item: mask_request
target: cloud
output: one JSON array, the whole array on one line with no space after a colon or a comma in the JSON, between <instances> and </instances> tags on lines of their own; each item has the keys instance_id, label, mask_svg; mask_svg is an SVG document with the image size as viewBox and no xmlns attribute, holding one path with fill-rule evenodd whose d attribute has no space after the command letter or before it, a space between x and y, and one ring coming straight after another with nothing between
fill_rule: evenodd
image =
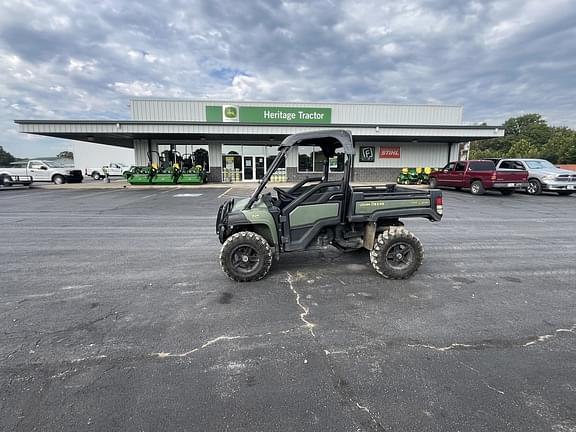
<instances>
[{"instance_id":1,"label":"cloud","mask_svg":"<svg viewBox=\"0 0 576 432\"><path fill-rule=\"evenodd\" d=\"M129 117L128 101L131 96L157 96L243 100L348 101L464 104L466 121L500 123L510 116L539 111L552 123L576 127L574 112L576 69L576 5L570 0L399 0L390 3L377 0L255 0L250 2L185 0L131 1L106 0L90 3L74 0L0 0L0 97L0 144L16 155L44 154L48 145L60 145L58 140L40 137L26 138L16 133L13 119L113 119Z\"/></svg>"}]
</instances>

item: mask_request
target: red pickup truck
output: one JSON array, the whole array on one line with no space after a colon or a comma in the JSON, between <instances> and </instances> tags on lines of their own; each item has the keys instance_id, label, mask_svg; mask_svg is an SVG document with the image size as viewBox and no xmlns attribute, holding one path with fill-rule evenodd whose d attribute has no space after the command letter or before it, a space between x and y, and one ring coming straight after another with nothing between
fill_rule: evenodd
<instances>
[{"instance_id":1,"label":"red pickup truck","mask_svg":"<svg viewBox=\"0 0 576 432\"><path fill-rule=\"evenodd\" d=\"M515 190L527 187L528 181L528 172L524 170L511 170L503 169L497 170L493 161L485 160L471 160L469 161L459 161L451 162L441 169L430 174L429 184L431 188L442 187L442 186L453 187L459 190L463 188L470 188L471 193L477 195L481 195L487 190L498 190L504 195L511 195Z\"/></svg>"}]
</instances>

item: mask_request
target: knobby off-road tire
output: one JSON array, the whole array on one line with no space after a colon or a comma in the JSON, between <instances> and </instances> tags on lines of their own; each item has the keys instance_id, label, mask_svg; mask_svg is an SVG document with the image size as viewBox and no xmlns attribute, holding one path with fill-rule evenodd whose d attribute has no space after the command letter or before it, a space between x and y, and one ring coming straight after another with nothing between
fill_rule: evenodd
<instances>
[{"instance_id":1,"label":"knobby off-road tire","mask_svg":"<svg viewBox=\"0 0 576 432\"><path fill-rule=\"evenodd\" d=\"M379 235L370 254L371 263L374 268L381 276L391 279L405 279L411 276L421 265L423 258L423 248L421 243L415 235L402 227L391 227Z\"/></svg>"},{"instance_id":2,"label":"knobby off-road tire","mask_svg":"<svg viewBox=\"0 0 576 432\"><path fill-rule=\"evenodd\" d=\"M480 180L476 180L471 183L471 185L470 189L472 194L477 195L482 195L485 193L485 189L482 182Z\"/></svg>"},{"instance_id":3,"label":"knobby off-road tire","mask_svg":"<svg viewBox=\"0 0 576 432\"><path fill-rule=\"evenodd\" d=\"M260 235L253 232L246 231L242 231L231 236L225 241L222 247L220 255L220 263L223 271L233 280L240 282L254 281L262 279L268 273L272 263L272 251L267 241Z\"/></svg>"}]
</instances>

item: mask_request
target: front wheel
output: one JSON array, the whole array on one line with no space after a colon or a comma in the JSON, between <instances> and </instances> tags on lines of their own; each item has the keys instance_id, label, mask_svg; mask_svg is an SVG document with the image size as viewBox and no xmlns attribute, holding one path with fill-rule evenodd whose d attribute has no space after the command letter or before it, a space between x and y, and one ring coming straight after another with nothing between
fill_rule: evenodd
<instances>
[{"instance_id":1,"label":"front wheel","mask_svg":"<svg viewBox=\"0 0 576 432\"><path fill-rule=\"evenodd\" d=\"M405 279L411 276L420 267L423 257L423 248L421 243L415 235L402 227L390 227L388 230L379 235L370 254L370 258L372 266L381 276L391 279Z\"/></svg>"},{"instance_id":2,"label":"front wheel","mask_svg":"<svg viewBox=\"0 0 576 432\"><path fill-rule=\"evenodd\" d=\"M220 263L223 271L233 280L241 282L254 281L259 280L266 276L272 264L272 251L267 241L261 236L253 232L246 231L242 231L231 236L225 241L222 247L220 255Z\"/></svg>"},{"instance_id":3,"label":"front wheel","mask_svg":"<svg viewBox=\"0 0 576 432\"><path fill-rule=\"evenodd\" d=\"M527 189L527 193L530 195L540 195L542 192L542 185L539 180L535 179L530 179L528 185Z\"/></svg>"},{"instance_id":4,"label":"front wheel","mask_svg":"<svg viewBox=\"0 0 576 432\"><path fill-rule=\"evenodd\" d=\"M65 178L61 175L55 175L52 180L54 184L59 185L64 184L65 182Z\"/></svg>"},{"instance_id":5,"label":"front wheel","mask_svg":"<svg viewBox=\"0 0 576 432\"><path fill-rule=\"evenodd\" d=\"M485 189L481 181L477 180L471 183L471 193L475 195L481 195L485 193Z\"/></svg>"}]
</instances>

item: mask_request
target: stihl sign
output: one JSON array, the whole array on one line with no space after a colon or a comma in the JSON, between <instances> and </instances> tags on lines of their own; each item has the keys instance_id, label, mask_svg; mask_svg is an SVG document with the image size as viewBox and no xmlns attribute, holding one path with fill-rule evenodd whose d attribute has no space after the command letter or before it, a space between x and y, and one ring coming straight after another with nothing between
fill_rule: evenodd
<instances>
[{"instance_id":1,"label":"stihl sign","mask_svg":"<svg viewBox=\"0 0 576 432\"><path fill-rule=\"evenodd\" d=\"M379 152L379 158L383 159L390 158L400 158L400 147L380 147Z\"/></svg>"}]
</instances>

